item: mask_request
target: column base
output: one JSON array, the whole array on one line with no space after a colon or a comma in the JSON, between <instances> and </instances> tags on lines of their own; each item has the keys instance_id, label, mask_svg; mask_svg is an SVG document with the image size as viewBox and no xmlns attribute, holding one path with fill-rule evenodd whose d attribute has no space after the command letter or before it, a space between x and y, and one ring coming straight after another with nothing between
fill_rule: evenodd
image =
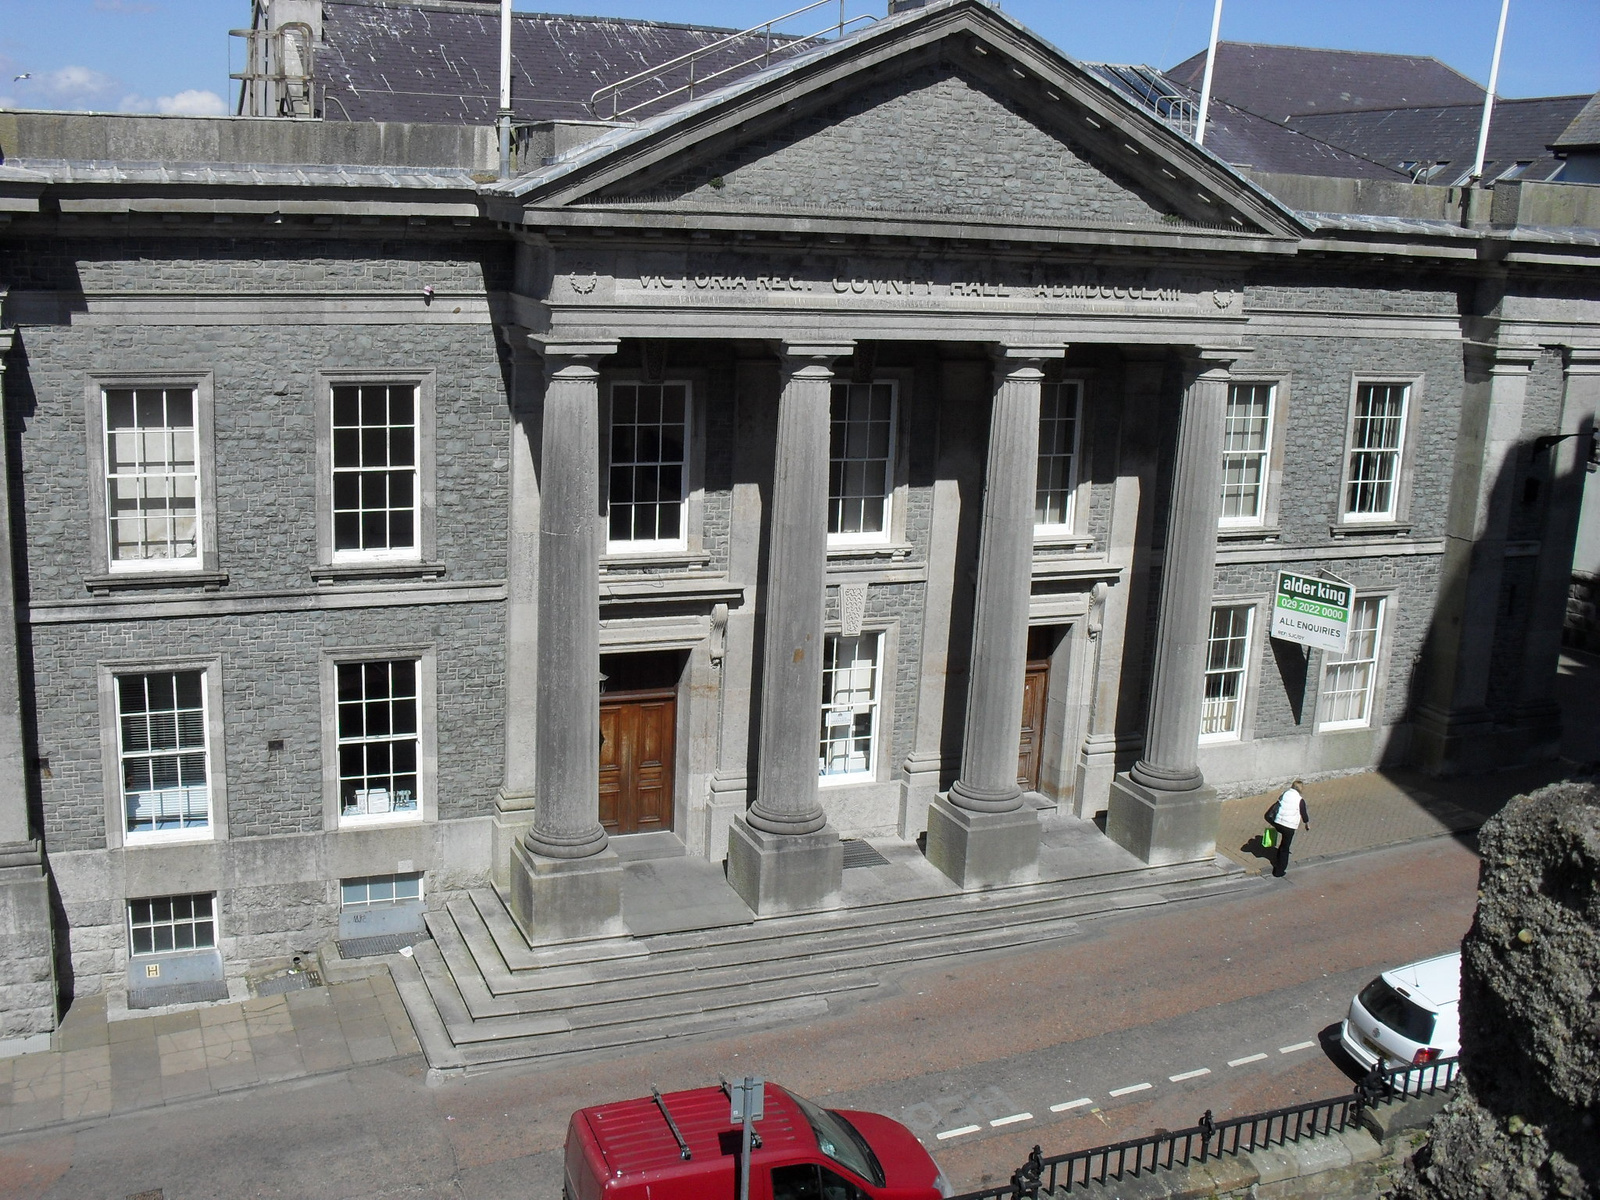
<instances>
[{"instance_id":1,"label":"column base","mask_svg":"<svg viewBox=\"0 0 1600 1200\"><path fill-rule=\"evenodd\" d=\"M533 826L535 801L532 793L511 794L502 789L496 793L492 819L490 876L493 886L504 895L510 891L511 867L515 847Z\"/></svg>"},{"instance_id":2,"label":"column base","mask_svg":"<svg viewBox=\"0 0 1600 1200\"><path fill-rule=\"evenodd\" d=\"M928 810L926 859L963 890L971 891L1036 882L1038 875L1039 826L1037 813L1030 805L1008 812L989 813L973 812L956 807L945 797L935 797Z\"/></svg>"},{"instance_id":3,"label":"column base","mask_svg":"<svg viewBox=\"0 0 1600 1200\"><path fill-rule=\"evenodd\" d=\"M728 835L727 881L753 912L762 917L838 906L842 888L843 850L836 831L829 824L812 833L796 835L773 835L751 827L742 816L735 818Z\"/></svg>"},{"instance_id":4,"label":"column base","mask_svg":"<svg viewBox=\"0 0 1600 1200\"><path fill-rule=\"evenodd\" d=\"M1418 706L1412 734L1413 760L1423 770L1435 775L1457 775L1497 769L1508 764L1491 713L1483 708L1450 711L1440 710L1425 704Z\"/></svg>"},{"instance_id":5,"label":"column base","mask_svg":"<svg viewBox=\"0 0 1600 1200\"><path fill-rule=\"evenodd\" d=\"M728 851L728 835L733 823L747 809L748 779L743 775L719 775L712 776L708 788L707 803L702 813L690 813L690 830L696 836L689 840L690 852L710 862L725 861Z\"/></svg>"},{"instance_id":6,"label":"column base","mask_svg":"<svg viewBox=\"0 0 1600 1200\"><path fill-rule=\"evenodd\" d=\"M1106 810L1110 788L1119 770L1127 770L1144 746L1141 734L1115 736L1091 734L1086 738L1077 762L1073 811L1073 815L1081 819L1090 819Z\"/></svg>"},{"instance_id":7,"label":"column base","mask_svg":"<svg viewBox=\"0 0 1600 1200\"><path fill-rule=\"evenodd\" d=\"M46 1039L57 1026L57 996L49 886L39 842L0 844L0 943L7 947L0 961L0 1043L18 1051Z\"/></svg>"},{"instance_id":8,"label":"column base","mask_svg":"<svg viewBox=\"0 0 1600 1200\"><path fill-rule=\"evenodd\" d=\"M1158 866L1209 860L1215 856L1221 804L1214 789L1205 786L1185 792L1163 792L1143 786L1122 773L1112 781L1107 810L1106 833L1112 840L1151 866Z\"/></svg>"},{"instance_id":9,"label":"column base","mask_svg":"<svg viewBox=\"0 0 1600 1200\"><path fill-rule=\"evenodd\" d=\"M510 866L510 906L513 917L530 943L588 937L625 936L628 931L621 917L621 861L611 848L581 859L554 859L533 853L522 840L512 847Z\"/></svg>"},{"instance_id":10,"label":"column base","mask_svg":"<svg viewBox=\"0 0 1600 1200\"><path fill-rule=\"evenodd\" d=\"M903 765L904 784L901 797L897 832L902 839L909 841L915 840L927 830L927 810L937 795L942 762L940 754L912 752Z\"/></svg>"}]
</instances>

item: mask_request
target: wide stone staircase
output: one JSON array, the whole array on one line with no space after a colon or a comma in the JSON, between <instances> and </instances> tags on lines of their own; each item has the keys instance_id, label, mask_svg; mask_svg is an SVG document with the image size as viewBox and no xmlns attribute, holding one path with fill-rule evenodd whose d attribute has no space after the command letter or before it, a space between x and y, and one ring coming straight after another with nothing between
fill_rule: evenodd
<instances>
[{"instance_id":1,"label":"wide stone staircase","mask_svg":"<svg viewBox=\"0 0 1600 1200\"><path fill-rule=\"evenodd\" d=\"M483 888L456 895L426 917L431 938L417 942L411 957L391 957L394 978L432 1069L457 1072L521 1060L547 1060L819 1015L836 999L862 996L891 985L899 974L949 957L1022 948L1071 935L1084 919L1259 886L1258 879L1220 861L1112 872L985 892L873 898L870 890L838 909L705 928L530 946L495 890Z\"/></svg>"}]
</instances>

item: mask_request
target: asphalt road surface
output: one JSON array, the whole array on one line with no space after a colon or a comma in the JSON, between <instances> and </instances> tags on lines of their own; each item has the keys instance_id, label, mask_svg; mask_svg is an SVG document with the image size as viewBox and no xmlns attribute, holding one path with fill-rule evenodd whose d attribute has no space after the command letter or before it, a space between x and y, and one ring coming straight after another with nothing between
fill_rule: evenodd
<instances>
[{"instance_id":1,"label":"asphalt road surface","mask_svg":"<svg viewBox=\"0 0 1600 1200\"><path fill-rule=\"evenodd\" d=\"M22 1200L119 1200L160 1189L164 1200L253 1197L436 1197L454 1200L554 1200L560 1195L560 1149L570 1111L593 1103L714 1082L719 1075L759 1074L836 1107L876 1109L910 1125L962 1189L1005 1180L1037 1142L1050 1154L1191 1124L1209 1107L1219 1118L1344 1092L1352 1081L1328 1038L1354 992L1381 968L1454 949L1471 922L1478 861L1468 846L1449 838L1306 865L1241 896L1160 908L1082 924L1073 936L1024 951L953 960L899 978L898 987L806 1022L667 1046L612 1059L518 1067L429 1086L423 1062L409 1059L0 1139L0 1196Z\"/></svg>"}]
</instances>

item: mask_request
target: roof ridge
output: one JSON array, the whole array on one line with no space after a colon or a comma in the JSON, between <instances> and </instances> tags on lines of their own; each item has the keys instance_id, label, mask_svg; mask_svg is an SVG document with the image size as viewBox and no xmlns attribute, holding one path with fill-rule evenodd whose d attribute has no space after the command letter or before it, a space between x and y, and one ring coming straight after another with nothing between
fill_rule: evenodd
<instances>
[{"instance_id":1,"label":"roof ridge","mask_svg":"<svg viewBox=\"0 0 1600 1200\"><path fill-rule=\"evenodd\" d=\"M1298 120L1313 117L1351 115L1364 113L1446 109L1450 108L1481 109L1482 100L1466 102L1442 103L1424 103L1397 105L1383 105L1363 108L1329 109L1295 115L1293 119ZM1525 97L1496 97L1496 107L1508 104L1520 104L1566 100L1586 100L1590 98L1588 92L1568 95Z\"/></svg>"}]
</instances>

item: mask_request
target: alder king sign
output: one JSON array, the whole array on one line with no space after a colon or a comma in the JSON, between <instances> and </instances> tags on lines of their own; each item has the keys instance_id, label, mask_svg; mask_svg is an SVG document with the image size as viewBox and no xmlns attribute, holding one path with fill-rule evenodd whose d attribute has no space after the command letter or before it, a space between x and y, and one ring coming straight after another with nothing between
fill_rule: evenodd
<instances>
[{"instance_id":1,"label":"alder king sign","mask_svg":"<svg viewBox=\"0 0 1600 1200\"><path fill-rule=\"evenodd\" d=\"M1347 650L1350 631L1353 587L1344 582L1280 571L1277 578L1270 636L1308 646L1343 653Z\"/></svg>"}]
</instances>

